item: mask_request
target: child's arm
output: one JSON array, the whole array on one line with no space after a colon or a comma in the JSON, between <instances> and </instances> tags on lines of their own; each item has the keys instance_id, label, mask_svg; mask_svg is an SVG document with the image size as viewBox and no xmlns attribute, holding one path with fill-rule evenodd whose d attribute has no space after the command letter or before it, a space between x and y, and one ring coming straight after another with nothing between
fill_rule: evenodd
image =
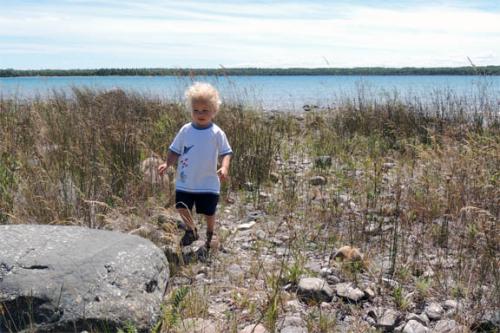
<instances>
[{"instance_id":1,"label":"child's arm","mask_svg":"<svg viewBox=\"0 0 500 333\"><path fill-rule=\"evenodd\" d=\"M161 164L158 168L158 173L159 171L160 176L164 176L163 175L168 168L169 166L173 166L177 161L178 157L178 154L175 153L170 150L168 150L166 163Z\"/></svg>"},{"instance_id":2,"label":"child's arm","mask_svg":"<svg viewBox=\"0 0 500 333\"><path fill-rule=\"evenodd\" d=\"M231 154L227 154L222 157L221 166L217 173L222 181L226 180L228 179L230 162L231 160Z\"/></svg>"}]
</instances>

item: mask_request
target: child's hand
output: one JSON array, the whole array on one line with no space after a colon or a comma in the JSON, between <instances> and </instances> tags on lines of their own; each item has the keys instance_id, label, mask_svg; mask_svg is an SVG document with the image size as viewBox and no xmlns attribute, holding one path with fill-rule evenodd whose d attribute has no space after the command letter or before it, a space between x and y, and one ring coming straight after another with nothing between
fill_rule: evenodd
<instances>
[{"instance_id":1,"label":"child's hand","mask_svg":"<svg viewBox=\"0 0 500 333\"><path fill-rule=\"evenodd\" d=\"M164 176L163 175L165 172L167 168L167 164L165 163L164 163L160 165L159 164L158 171L160 175L160 176Z\"/></svg>"},{"instance_id":2,"label":"child's hand","mask_svg":"<svg viewBox=\"0 0 500 333\"><path fill-rule=\"evenodd\" d=\"M217 172L218 175L221 181L224 181L228 179L228 169L225 167L221 167Z\"/></svg>"}]
</instances>

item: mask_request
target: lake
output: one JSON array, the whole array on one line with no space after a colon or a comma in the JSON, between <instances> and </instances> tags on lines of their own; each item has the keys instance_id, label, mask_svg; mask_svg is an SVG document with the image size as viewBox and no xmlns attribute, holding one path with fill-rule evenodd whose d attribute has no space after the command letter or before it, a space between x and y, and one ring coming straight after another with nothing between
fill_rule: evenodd
<instances>
[{"instance_id":1,"label":"lake","mask_svg":"<svg viewBox=\"0 0 500 333\"><path fill-rule=\"evenodd\" d=\"M268 110L302 110L304 105L316 105L320 107L329 107L347 99L383 100L397 97L403 100L414 100L429 101L438 96L449 96L466 101L475 101L486 98L494 105L498 105L500 93L500 76L332 76L244 76L198 77L194 78L169 76L97 76L81 77L30 77L0 78L0 98L44 98L54 91L71 92L71 87L85 87L95 89L107 89L118 88L164 99L181 100L185 89L194 81L208 81L215 85L220 91L224 101L243 104Z\"/></svg>"}]
</instances>

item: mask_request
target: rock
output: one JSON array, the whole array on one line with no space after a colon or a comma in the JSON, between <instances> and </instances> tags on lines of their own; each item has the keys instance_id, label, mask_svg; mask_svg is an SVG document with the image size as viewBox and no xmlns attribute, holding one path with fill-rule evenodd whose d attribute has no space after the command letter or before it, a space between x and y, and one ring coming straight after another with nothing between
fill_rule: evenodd
<instances>
[{"instance_id":1,"label":"rock","mask_svg":"<svg viewBox=\"0 0 500 333\"><path fill-rule=\"evenodd\" d=\"M401 315L397 311L390 309L380 308L376 308L368 311L368 316L369 316L376 320L376 327L380 328L385 331L391 331L398 325L401 320Z\"/></svg>"},{"instance_id":2,"label":"rock","mask_svg":"<svg viewBox=\"0 0 500 333\"><path fill-rule=\"evenodd\" d=\"M314 162L314 166L320 168L326 168L331 166L332 164L332 160L331 156L319 156L315 158Z\"/></svg>"},{"instance_id":3,"label":"rock","mask_svg":"<svg viewBox=\"0 0 500 333\"><path fill-rule=\"evenodd\" d=\"M18 331L35 328L39 331L98 331L105 328L113 331L130 323L140 331L149 331L161 314L160 306L169 277L168 263L163 253L148 240L135 236L108 231L71 226L25 225L0 225L0 303L3 307L2 311L12 314L0 321L0 331Z\"/></svg>"},{"instance_id":4,"label":"rock","mask_svg":"<svg viewBox=\"0 0 500 333\"><path fill-rule=\"evenodd\" d=\"M424 313L423 313L419 315L412 313L411 313L406 316L406 320L408 321L412 320L420 322L423 325L427 327L428 326L429 326L430 321L426 314Z\"/></svg>"},{"instance_id":5,"label":"rock","mask_svg":"<svg viewBox=\"0 0 500 333\"><path fill-rule=\"evenodd\" d=\"M425 333L429 332L429 329L420 322L415 320L411 320L407 322L405 326L404 325L403 333Z\"/></svg>"},{"instance_id":6,"label":"rock","mask_svg":"<svg viewBox=\"0 0 500 333\"><path fill-rule=\"evenodd\" d=\"M339 283L335 285L336 294L340 297L344 298L344 299L349 301L356 302L360 301L366 298L366 296L364 292L357 288L354 288L350 282L346 283Z\"/></svg>"},{"instance_id":7,"label":"rock","mask_svg":"<svg viewBox=\"0 0 500 333\"><path fill-rule=\"evenodd\" d=\"M434 302L432 303L431 303L426 306L424 311L427 316L432 320L439 320L442 316L444 312L444 310L439 303Z\"/></svg>"},{"instance_id":8,"label":"rock","mask_svg":"<svg viewBox=\"0 0 500 333\"><path fill-rule=\"evenodd\" d=\"M250 221L252 222L244 223L243 223L237 226L237 230L247 230L252 228L256 223L255 221Z\"/></svg>"},{"instance_id":9,"label":"rock","mask_svg":"<svg viewBox=\"0 0 500 333\"><path fill-rule=\"evenodd\" d=\"M325 267L321 268L320 272L320 276L323 278L327 278L328 276L332 274L332 269L328 267Z\"/></svg>"},{"instance_id":10,"label":"rock","mask_svg":"<svg viewBox=\"0 0 500 333\"><path fill-rule=\"evenodd\" d=\"M262 230L258 229L255 233L256 238L260 240L265 240L267 236L266 232Z\"/></svg>"},{"instance_id":11,"label":"rock","mask_svg":"<svg viewBox=\"0 0 500 333\"><path fill-rule=\"evenodd\" d=\"M246 326L243 330L242 330L238 333L268 333L268 331L262 324L258 324L256 325L254 324Z\"/></svg>"},{"instance_id":12,"label":"rock","mask_svg":"<svg viewBox=\"0 0 500 333\"><path fill-rule=\"evenodd\" d=\"M456 321L452 320L439 320L432 331L432 333L460 333L464 332L464 327L460 325L457 324Z\"/></svg>"},{"instance_id":13,"label":"rock","mask_svg":"<svg viewBox=\"0 0 500 333\"><path fill-rule=\"evenodd\" d=\"M263 221L265 216L265 213L261 211L257 210L258 211L253 211L247 214L246 218L242 221L245 223L247 223L253 221Z\"/></svg>"},{"instance_id":14,"label":"rock","mask_svg":"<svg viewBox=\"0 0 500 333\"><path fill-rule=\"evenodd\" d=\"M321 185L325 185L327 182L326 178L322 176L314 176L309 179L309 183L312 185L316 186Z\"/></svg>"},{"instance_id":15,"label":"rock","mask_svg":"<svg viewBox=\"0 0 500 333\"><path fill-rule=\"evenodd\" d=\"M177 326L176 332L181 333L187 332L194 333L218 333L219 331L216 326L211 320L207 320L202 318L188 318L180 321L180 322Z\"/></svg>"},{"instance_id":16,"label":"rock","mask_svg":"<svg viewBox=\"0 0 500 333\"><path fill-rule=\"evenodd\" d=\"M306 327L305 328L306 324L298 315L295 315L291 316L287 316L278 322L277 329L278 327L278 332L283 333L307 333L308 331Z\"/></svg>"},{"instance_id":17,"label":"rock","mask_svg":"<svg viewBox=\"0 0 500 333\"><path fill-rule=\"evenodd\" d=\"M388 309L383 312L382 317L377 320L377 327L383 328L385 330L389 330L395 327L398 323L400 319L400 314L394 310L390 309Z\"/></svg>"},{"instance_id":18,"label":"rock","mask_svg":"<svg viewBox=\"0 0 500 333\"><path fill-rule=\"evenodd\" d=\"M443 304L444 309L447 310L456 310L458 307L458 302L455 300L446 300Z\"/></svg>"},{"instance_id":19,"label":"rock","mask_svg":"<svg viewBox=\"0 0 500 333\"><path fill-rule=\"evenodd\" d=\"M375 297L376 295L374 291L369 287L368 287L364 289L364 292L366 296L370 299L376 298Z\"/></svg>"},{"instance_id":20,"label":"rock","mask_svg":"<svg viewBox=\"0 0 500 333\"><path fill-rule=\"evenodd\" d=\"M302 278L299 282L298 287L297 294L300 300L307 303L311 301L318 303L325 301L330 302L333 296L333 291L325 280L318 278Z\"/></svg>"},{"instance_id":21,"label":"rock","mask_svg":"<svg viewBox=\"0 0 500 333\"><path fill-rule=\"evenodd\" d=\"M207 260L208 254L207 249L205 243L205 241L201 240L197 240L190 245L188 246L182 247L181 251L184 264L186 264L198 261L204 262Z\"/></svg>"}]
</instances>

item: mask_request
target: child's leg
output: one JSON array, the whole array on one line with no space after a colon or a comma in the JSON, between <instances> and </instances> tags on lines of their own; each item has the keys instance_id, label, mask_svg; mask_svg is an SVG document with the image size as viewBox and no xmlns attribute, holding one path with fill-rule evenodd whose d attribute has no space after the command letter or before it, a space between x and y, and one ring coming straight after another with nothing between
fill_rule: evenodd
<instances>
[{"instance_id":1,"label":"child's leg","mask_svg":"<svg viewBox=\"0 0 500 333\"><path fill-rule=\"evenodd\" d=\"M205 215L205 217L207 224L207 240L206 244L207 248L210 248L210 245L214 232L216 217L214 213L213 215L209 216L210 215Z\"/></svg>"}]
</instances>

